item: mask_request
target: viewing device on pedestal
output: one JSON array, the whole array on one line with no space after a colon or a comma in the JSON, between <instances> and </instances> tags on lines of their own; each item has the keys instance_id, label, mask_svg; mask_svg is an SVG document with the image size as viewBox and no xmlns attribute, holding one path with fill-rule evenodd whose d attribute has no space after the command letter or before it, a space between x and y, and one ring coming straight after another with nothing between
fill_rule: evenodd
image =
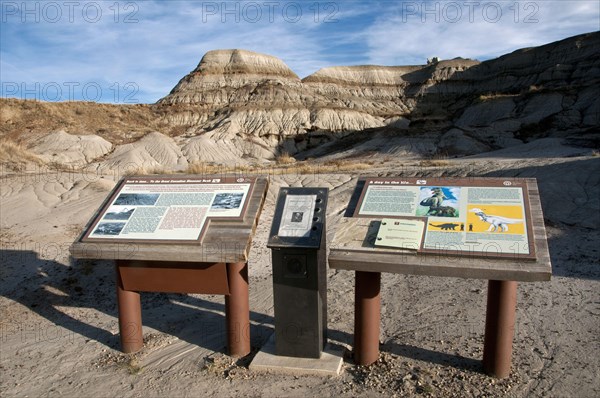
<instances>
[{"instance_id":1,"label":"viewing device on pedestal","mask_svg":"<svg viewBox=\"0 0 600 398\"><path fill-rule=\"evenodd\" d=\"M328 188L281 188L278 198L268 243L268 247L272 250L272 257L275 322L275 355L306 358L320 358L327 339L326 234L326 225L325 218L328 192Z\"/></svg>"}]
</instances>

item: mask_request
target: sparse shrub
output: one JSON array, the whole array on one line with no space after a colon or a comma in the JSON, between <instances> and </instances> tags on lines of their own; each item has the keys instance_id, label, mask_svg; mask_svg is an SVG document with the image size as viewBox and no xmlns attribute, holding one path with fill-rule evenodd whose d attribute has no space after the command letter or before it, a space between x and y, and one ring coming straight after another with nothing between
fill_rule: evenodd
<instances>
[{"instance_id":1,"label":"sparse shrub","mask_svg":"<svg viewBox=\"0 0 600 398\"><path fill-rule=\"evenodd\" d=\"M358 162L351 159L336 159L327 161L323 164L322 171L346 171L367 169L371 167L375 162L371 160L364 162Z\"/></svg>"},{"instance_id":2,"label":"sparse shrub","mask_svg":"<svg viewBox=\"0 0 600 398\"><path fill-rule=\"evenodd\" d=\"M419 167L443 167L448 166L451 164L448 158L447 153L443 152L437 152L429 158L419 162Z\"/></svg>"},{"instance_id":3,"label":"sparse shrub","mask_svg":"<svg viewBox=\"0 0 600 398\"><path fill-rule=\"evenodd\" d=\"M160 165L156 165L152 166L140 166L136 168L128 168L122 173L127 176L140 175L165 174L170 172Z\"/></svg>"},{"instance_id":4,"label":"sparse shrub","mask_svg":"<svg viewBox=\"0 0 600 398\"><path fill-rule=\"evenodd\" d=\"M24 148L22 145L4 137L0 142L0 163L7 165L8 168L15 170L22 170L24 164L29 162L37 164L44 164L43 160L33 153Z\"/></svg>"},{"instance_id":5,"label":"sparse shrub","mask_svg":"<svg viewBox=\"0 0 600 398\"><path fill-rule=\"evenodd\" d=\"M296 159L286 152L282 152L281 154L277 156L276 161L277 165L282 165L291 164L296 162Z\"/></svg>"},{"instance_id":6,"label":"sparse shrub","mask_svg":"<svg viewBox=\"0 0 600 398\"><path fill-rule=\"evenodd\" d=\"M329 160L324 163L325 166L332 166L338 168L340 168L344 163L345 162L341 159L336 159L332 160Z\"/></svg>"},{"instance_id":7,"label":"sparse shrub","mask_svg":"<svg viewBox=\"0 0 600 398\"><path fill-rule=\"evenodd\" d=\"M512 93L505 93L490 92L490 93L482 94L477 98L481 102L490 101L488 100L493 100L506 97L515 97L519 95L520 94Z\"/></svg>"}]
</instances>

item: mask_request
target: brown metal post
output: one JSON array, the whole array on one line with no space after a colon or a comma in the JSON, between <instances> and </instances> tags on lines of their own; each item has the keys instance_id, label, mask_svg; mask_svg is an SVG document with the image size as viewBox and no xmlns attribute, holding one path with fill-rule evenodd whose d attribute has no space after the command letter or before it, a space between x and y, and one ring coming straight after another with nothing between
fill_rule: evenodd
<instances>
[{"instance_id":1,"label":"brown metal post","mask_svg":"<svg viewBox=\"0 0 600 398\"><path fill-rule=\"evenodd\" d=\"M234 357L239 357L244 356L250 353L250 331L249 308L248 268L246 263L227 263L227 273L229 284L230 294L225 297L227 330L228 346L230 355Z\"/></svg>"},{"instance_id":2,"label":"brown metal post","mask_svg":"<svg viewBox=\"0 0 600 398\"><path fill-rule=\"evenodd\" d=\"M369 365L375 362L379 356L380 311L380 286L381 274L378 272L370 272L356 271L355 280L355 314L354 359L357 365Z\"/></svg>"},{"instance_id":3,"label":"brown metal post","mask_svg":"<svg viewBox=\"0 0 600 398\"><path fill-rule=\"evenodd\" d=\"M139 351L143 346L142 321L140 295L138 292L124 290L119 270L120 261L117 261L115 266L116 272L116 280L118 309L119 327L122 351L125 353L131 353Z\"/></svg>"},{"instance_id":4,"label":"brown metal post","mask_svg":"<svg viewBox=\"0 0 600 398\"><path fill-rule=\"evenodd\" d=\"M483 364L485 372L490 375L499 378L506 378L510 373L511 361L516 309L517 293L517 281L506 281L490 280L488 284L488 294L483 357Z\"/></svg>"}]
</instances>

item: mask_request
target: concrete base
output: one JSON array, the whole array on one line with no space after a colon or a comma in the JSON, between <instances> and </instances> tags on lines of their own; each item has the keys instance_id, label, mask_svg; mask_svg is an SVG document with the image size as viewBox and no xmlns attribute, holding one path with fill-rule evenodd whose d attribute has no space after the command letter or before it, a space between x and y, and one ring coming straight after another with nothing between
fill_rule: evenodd
<instances>
[{"instance_id":1,"label":"concrete base","mask_svg":"<svg viewBox=\"0 0 600 398\"><path fill-rule=\"evenodd\" d=\"M337 349L328 343L319 359L279 356L275 354L275 336L273 334L259 352L255 356L249 367L250 371L260 371L276 373L283 373L297 375L305 375L309 374L323 376L336 376L340 374L343 361L343 349Z\"/></svg>"}]
</instances>

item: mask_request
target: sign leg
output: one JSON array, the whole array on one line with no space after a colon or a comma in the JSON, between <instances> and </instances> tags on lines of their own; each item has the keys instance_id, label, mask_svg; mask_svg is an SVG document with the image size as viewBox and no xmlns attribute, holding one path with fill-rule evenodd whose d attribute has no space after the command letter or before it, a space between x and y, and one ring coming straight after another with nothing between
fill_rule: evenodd
<instances>
[{"instance_id":1,"label":"sign leg","mask_svg":"<svg viewBox=\"0 0 600 398\"><path fill-rule=\"evenodd\" d=\"M239 357L244 356L250 353L250 331L249 308L248 270L247 263L227 263L227 273L229 284L230 294L225 297L228 347L230 355L234 357Z\"/></svg>"},{"instance_id":2,"label":"sign leg","mask_svg":"<svg viewBox=\"0 0 600 398\"><path fill-rule=\"evenodd\" d=\"M490 375L500 378L506 378L510 373L511 361L516 309L517 293L517 281L506 281L490 280L488 284L488 295L484 343L483 364L485 372Z\"/></svg>"},{"instance_id":3,"label":"sign leg","mask_svg":"<svg viewBox=\"0 0 600 398\"><path fill-rule=\"evenodd\" d=\"M131 353L139 351L143 346L141 307L140 294L134 291L128 291L123 288L123 283L121 279L119 268L119 262L116 263L116 277L119 327L122 351L125 353Z\"/></svg>"},{"instance_id":4,"label":"sign leg","mask_svg":"<svg viewBox=\"0 0 600 398\"><path fill-rule=\"evenodd\" d=\"M359 365L369 365L375 362L379 356L380 311L380 284L381 274L377 272L370 272L356 271L355 280L355 315L354 360Z\"/></svg>"}]
</instances>

